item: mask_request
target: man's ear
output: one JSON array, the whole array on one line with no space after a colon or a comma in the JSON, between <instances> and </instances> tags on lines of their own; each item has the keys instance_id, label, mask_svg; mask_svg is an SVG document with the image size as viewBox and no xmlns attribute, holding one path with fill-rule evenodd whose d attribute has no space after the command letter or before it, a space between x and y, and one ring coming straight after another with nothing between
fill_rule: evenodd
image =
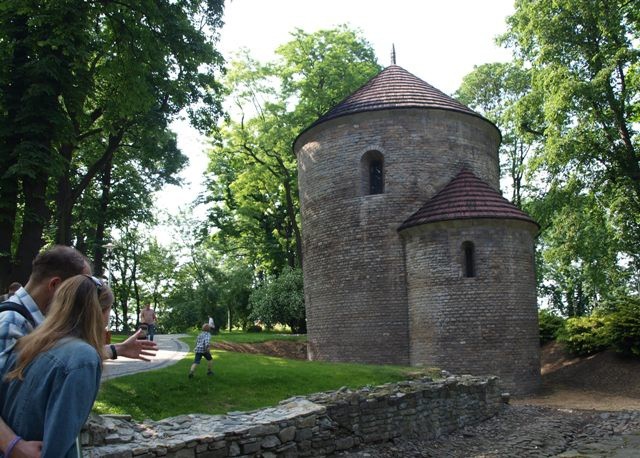
<instances>
[{"instance_id":1,"label":"man's ear","mask_svg":"<svg viewBox=\"0 0 640 458\"><path fill-rule=\"evenodd\" d=\"M49 290L53 293L60 285L62 283L62 279L59 277L51 277L48 282L48 286Z\"/></svg>"}]
</instances>

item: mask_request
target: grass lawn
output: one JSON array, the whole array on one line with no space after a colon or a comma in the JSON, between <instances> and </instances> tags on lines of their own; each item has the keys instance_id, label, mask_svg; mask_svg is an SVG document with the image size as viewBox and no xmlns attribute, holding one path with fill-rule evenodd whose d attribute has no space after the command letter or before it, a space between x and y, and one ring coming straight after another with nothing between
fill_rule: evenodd
<instances>
[{"instance_id":1,"label":"grass lawn","mask_svg":"<svg viewBox=\"0 0 640 458\"><path fill-rule=\"evenodd\" d=\"M109 380L103 383L93 410L100 414L128 414L139 420L150 418L155 420L188 413L222 414L232 411L247 411L275 405L280 401L289 397L336 389L345 386L356 388L368 385L376 385L408 378L410 374L417 372L415 367L313 362L215 350L214 355L214 376L206 376L206 360L197 368L194 379L188 379L187 375L194 355L190 352L185 359L170 367ZM189 336L183 340L193 348L196 336ZM233 336L234 342L246 342L245 337ZM244 334L248 339L269 334ZM214 340L229 340L225 334L216 336ZM273 336L260 341L272 340Z\"/></svg>"}]
</instances>

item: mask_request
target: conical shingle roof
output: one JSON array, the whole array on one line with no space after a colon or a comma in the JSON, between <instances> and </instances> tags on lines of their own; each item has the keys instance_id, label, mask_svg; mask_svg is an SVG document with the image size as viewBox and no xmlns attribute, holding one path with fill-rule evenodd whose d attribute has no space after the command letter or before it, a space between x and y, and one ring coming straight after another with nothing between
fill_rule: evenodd
<instances>
[{"instance_id":1,"label":"conical shingle roof","mask_svg":"<svg viewBox=\"0 0 640 458\"><path fill-rule=\"evenodd\" d=\"M419 225L441 221L467 219L514 219L526 221L539 226L534 220L502 196L496 190L476 176L470 170L464 169L421 208L411 216L400 226L399 230Z\"/></svg>"},{"instance_id":2,"label":"conical shingle roof","mask_svg":"<svg viewBox=\"0 0 640 458\"><path fill-rule=\"evenodd\" d=\"M312 126L317 125L328 120L343 116L362 112L403 108L418 108L452 110L465 113L484 118L467 107L399 66L395 65L390 65L383 70L364 85L318 119Z\"/></svg>"}]
</instances>

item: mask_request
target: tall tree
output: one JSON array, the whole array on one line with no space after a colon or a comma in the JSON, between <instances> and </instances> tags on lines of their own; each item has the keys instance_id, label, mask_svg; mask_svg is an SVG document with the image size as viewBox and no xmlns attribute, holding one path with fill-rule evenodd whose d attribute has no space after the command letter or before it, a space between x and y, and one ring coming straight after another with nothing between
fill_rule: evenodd
<instances>
[{"instance_id":1,"label":"tall tree","mask_svg":"<svg viewBox=\"0 0 640 458\"><path fill-rule=\"evenodd\" d=\"M177 150L167 134L168 122L182 110L188 107L192 124L203 131L210 131L221 109L219 101L220 87L216 73L221 70L222 58L215 49L216 31L221 25L223 0L188 0L177 2L144 0L136 2L79 2L71 0L37 1L8 0L0 5L0 81L2 96L0 100L0 185L0 284L10 277L24 280L32 258L42 245L45 227L53 226L54 240L67 244L74 240L72 214L83 194L98 177L104 180L106 167L118 165L116 158L123 149L144 150L149 164L159 171L163 162ZM146 170L133 167L138 174Z\"/></svg>"},{"instance_id":2,"label":"tall tree","mask_svg":"<svg viewBox=\"0 0 640 458\"><path fill-rule=\"evenodd\" d=\"M562 305L576 310L590 310L602 297L629 286L629 275L640 268L640 163L637 127L640 96L640 14L636 0L517 0L515 14L508 19L509 29L501 41L514 49L516 56L531 73L532 89L539 95L543 118L536 133L543 143L531 161L540 190L531 211L543 210L539 218L546 227L542 237L543 246L558 285L563 285L565 299ZM577 226L573 231L565 224L568 220ZM589 251L601 255L596 263ZM596 271L588 267L589 263L597 267ZM571 306L571 300L579 306Z\"/></svg>"},{"instance_id":3,"label":"tall tree","mask_svg":"<svg viewBox=\"0 0 640 458\"><path fill-rule=\"evenodd\" d=\"M332 30L322 30L312 34L297 30L292 33L292 40L277 49L278 60L267 64L258 63L245 53L231 65L227 78L232 103L231 118L210 153L210 179L208 201L215 202L210 213L210 223L218 229L214 236L221 250L243 256L262 273L277 273L287 266L294 267L302 264L296 160L292 153L292 143L297 135L326 111L364 83L380 70L370 44L357 32L343 26Z\"/></svg>"},{"instance_id":4,"label":"tall tree","mask_svg":"<svg viewBox=\"0 0 640 458\"><path fill-rule=\"evenodd\" d=\"M527 158L532 150L539 146L537 141L540 136L533 133L540 130L541 114L538 95L531 90L531 72L514 63L491 63L478 66L470 73L464 77L460 87L454 95L463 103L482 114L497 125L501 131L502 141L500 148L501 175L510 179L511 199L518 208L522 206L524 178Z\"/></svg>"}]
</instances>

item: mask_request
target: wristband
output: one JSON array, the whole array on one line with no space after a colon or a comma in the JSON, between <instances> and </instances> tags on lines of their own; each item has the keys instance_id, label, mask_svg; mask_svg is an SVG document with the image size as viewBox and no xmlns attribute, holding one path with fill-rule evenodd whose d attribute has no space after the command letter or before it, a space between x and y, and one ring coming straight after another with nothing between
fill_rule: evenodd
<instances>
[{"instance_id":1,"label":"wristband","mask_svg":"<svg viewBox=\"0 0 640 458\"><path fill-rule=\"evenodd\" d=\"M116 360L118 356L117 354L115 345L111 344L110 347L112 354L112 358L110 359Z\"/></svg>"},{"instance_id":2,"label":"wristband","mask_svg":"<svg viewBox=\"0 0 640 458\"><path fill-rule=\"evenodd\" d=\"M16 435L9 444L7 448L4 453L4 457L6 458L10 458L12 452L17 443L22 439L21 437Z\"/></svg>"}]
</instances>

